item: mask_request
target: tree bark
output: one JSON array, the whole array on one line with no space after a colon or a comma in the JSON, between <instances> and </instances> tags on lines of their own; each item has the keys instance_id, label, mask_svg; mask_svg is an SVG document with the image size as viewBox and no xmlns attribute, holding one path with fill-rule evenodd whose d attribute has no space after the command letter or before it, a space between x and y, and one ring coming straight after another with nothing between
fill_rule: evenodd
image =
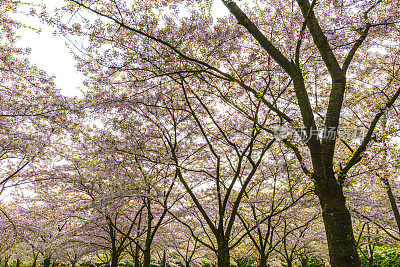
<instances>
[{"instance_id":1,"label":"tree bark","mask_svg":"<svg viewBox=\"0 0 400 267\"><path fill-rule=\"evenodd\" d=\"M134 266L136 267L140 267L139 251L139 248L137 244L136 243L135 248L134 259Z\"/></svg>"},{"instance_id":2,"label":"tree bark","mask_svg":"<svg viewBox=\"0 0 400 267\"><path fill-rule=\"evenodd\" d=\"M152 234L152 226L153 216L151 212L151 203L150 199L147 199L147 206L146 204L147 210L147 231L146 235L145 248L143 253L144 255L143 263L143 267L150 267L151 259L151 254ZM150 191L150 189L148 189L148 194Z\"/></svg>"},{"instance_id":3,"label":"tree bark","mask_svg":"<svg viewBox=\"0 0 400 267\"><path fill-rule=\"evenodd\" d=\"M163 257L161 263L161 267L166 267L166 252L164 249L163 253Z\"/></svg>"},{"instance_id":4,"label":"tree bark","mask_svg":"<svg viewBox=\"0 0 400 267\"><path fill-rule=\"evenodd\" d=\"M259 267L267 267L267 257L264 256L266 255L261 255L260 258L259 263Z\"/></svg>"},{"instance_id":5,"label":"tree bark","mask_svg":"<svg viewBox=\"0 0 400 267\"><path fill-rule=\"evenodd\" d=\"M20 260L18 258L16 262L16 267L20 267Z\"/></svg>"},{"instance_id":6,"label":"tree bark","mask_svg":"<svg viewBox=\"0 0 400 267\"><path fill-rule=\"evenodd\" d=\"M114 267L118 267L118 263L119 259L118 254L116 251L113 251L111 255L111 265L109 266Z\"/></svg>"},{"instance_id":7,"label":"tree bark","mask_svg":"<svg viewBox=\"0 0 400 267\"><path fill-rule=\"evenodd\" d=\"M308 260L305 258L301 258L301 267L307 267L308 265Z\"/></svg>"},{"instance_id":8,"label":"tree bark","mask_svg":"<svg viewBox=\"0 0 400 267\"><path fill-rule=\"evenodd\" d=\"M382 177L382 179L386 187L387 193L391 206L391 208L395 218L399 232L400 235L400 215L399 211L395 198L393 194L392 189L388 180L387 177Z\"/></svg>"},{"instance_id":9,"label":"tree bark","mask_svg":"<svg viewBox=\"0 0 400 267\"><path fill-rule=\"evenodd\" d=\"M43 267L50 267L51 259L49 258L45 258L44 261L43 265L45 266Z\"/></svg>"},{"instance_id":10,"label":"tree bark","mask_svg":"<svg viewBox=\"0 0 400 267\"><path fill-rule=\"evenodd\" d=\"M350 213L345 204L345 198L343 194L342 187L337 181L332 170L330 170L325 179L316 177L318 176L313 177L315 182L315 190L320 202L328 245L330 260L331 267L345 267L359 266L361 265L355 244Z\"/></svg>"},{"instance_id":11,"label":"tree bark","mask_svg":"<svg viewBox=\"0 0 400 267\"><path fill-rule=\"evenodd\" d=\"M230 267L230 261L229 244L227 239L222 237L218 240L217 260L217 267Z\"/></svg>"},{"instance_id":12,"label":"tree bark","mask_svg":"<svg viewBox=\"0 0 400 267\"><path fill-rule=\"evenodd\" d=\"M32 262L32 267L36 267L37 261L37 259L38 255L34 254L33 263Z\"/></svg>"},{"instance_id":13,"label":"tree bark","mask_svg":"<svg viewBox=\"0 0 400 267\"><path fill-rule=\"evenodd\" d=\"M10 257L7 257L6 255L4 263L4 267L8 267L8 262Z\"/></svg>"},{"instance_id":14,"label":"tree bark","mask_svg":"<svg viewBox=\"0 0 400 267\"><path fill-rule=\"evenodd\" d=\"M109 233L111 244L111 252L110 267L118 267L119 255L119 253L117 247L116 232L113 225L111 218L109 216L105 216L108 221Z\"/></svg>"},{"instance_id":15,"label":"tree bark","mask_svg":"<svg viewBox=\"0 0 400 267\"><path fill-rule=\"evenodd\" d=\"M143 252L143 257L144 255L143 262L143 267L150 267L151 259L151 248L150 244L149 244L146 242L145 248Z\"/></svg>"}]
</instances>

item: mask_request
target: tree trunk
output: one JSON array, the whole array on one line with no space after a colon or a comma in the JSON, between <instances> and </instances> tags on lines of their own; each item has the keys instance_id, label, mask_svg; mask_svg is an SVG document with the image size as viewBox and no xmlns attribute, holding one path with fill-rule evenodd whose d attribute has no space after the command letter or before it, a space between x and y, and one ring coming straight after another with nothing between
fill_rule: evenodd
<instances>
[{"instance_id":1,"label":"tree trunk","mask_svg":"<svg viewBox=\"0 0 400 267\"><path fill-rule=\"evenodd\" d=\"M111 255L111 265L109 266L114 267L118 267L118 253L115 251L113 251Z\"/></svg>"},{"instance_id":2,"label":"tree trunk","mask_svg":"<svg viewBox=\"0 0 400 267\"><path fill-rule=\"evenodd\" d=\"M345 198L343 194L342 187L337 181L332 170L327 175L326 179L319 179L318 176L314 176L315 186L315 191L319 199L322 211L330 258L330 263L332 267L348 267L359 266L361 265L355 243L350 213L345 204Z\"/></svg>"},{"instance_id":3,"label":"tree trunk","mask_svg":"<svg viewBox=\"0 0 400 267\"><path fill-rule=\"evenodd\" d=\"M136 245L135 251L133 259L134 259L134 266L136 267L140 267L139 251L138 245Z\"/></svg>"},{"instance_id":4,"label":"tree trunk","mask_svg":"<svg viewBox=\"0 0 400 267\"><path fill-rule=\"evenodd\" d=\"M144 255L143 262L143 267L150 267L151 259L151 249L150 245L147 245L146 243L145 250L143 252L143 257Z\"/></svg>"},{"instance_id":5,"label":"tree trunk","mask_svg":"<svg viewBox=\"0 0 400 267\"><path fill-rule=\"evenodd\" d=\"M383 177L382 179L385 185L387 190L387 194L391 205L391 208L395 218L399 232L400 235L400 215L398 207L396 203L396 201L392 191L392 189L388 180L386 177Z\"/></svg>"},{"instance_id":6,"label":"tree trunk","mask_svg":"<svg viewBox=\"0 0 400 267\"><path fill-rule=\"evenodd\" d=\"M259 267L267 267L267 257L265 255L261 255L260 258L259 263Z\"/></svg>"},{"instance_id":7,"label":"tree trunk","mask_svg":"<svg viewBox=\"0 0 400 267\"><path fill-rule=\"evenodd\" d=\"M149 198L148 197L146 206L147 208L147 231L145 244L145 248L143 252L144 256L143 263L143 267L150 267L151 259L151 254L152 234L152 226L153 216L151 212L151 202ZM150 193L150 189L148 189L148 193Z\"/></svg>"},{"instance_id":8,"label":"tree trunk","mask_svg":"<svg viewBox=\"0 0 400 267\"><path fill-rule=\"evenodd\" d=\"M32 267L36 267L37 261L37 257L39 256L35 255L34 256L32 266Z\"/></svg>"},{"instance_id":9,"label":"tree trunk","mask_svg":"<svg viewBox=\"0 0 400 267\"><path fill-rule=\"evenodd\" d=\"M50 267L51 259L49 258L45 258L44 261L44 265L43 263L44 267Z\"/></svg>"},{"instance_id":10,"label":"tree trunk","mask_svg":"<svg viewBox=\"0 0 400 267\"><path fill-rule=\"evenodd\" d=\"M307 258L301 258L301 267L307 267L308 266L308 262Z\"/></svg>"},{"instance_id":11,"label":"tree trunk","mask_svg":"<svg viewBox=\"0 0 400 267\"><path fill-rule=\"evenodd\" d=\"M16 262L16 267L20 267L20 260L18 258Z\"/></svg>"},{"instance_id":12,"label":"tree trunk","mask_svg":"<svg viewBox=\"0 0 400 267\"><path fill-rule=\"evenodd\" d=\"M369 259L368 262L369 263L368 266L370 267L374 267L374 262L373 258L371 259Z\"/></svg>"},{"instance_id":13,"label":"tree trunk","mask_svg":"<svg viewBox=\"0 0 400 267\"><path fill-rule=\"evenodd\" d=\"M218 241L217 260L217 267L230 267L230 257L228 240L227 240L224 238L220 238Z\"/></svg>"},{"instance_id":14,"label":"tree trunk","mask_svg":"<svg viewBox=\"0 0 400 267\"><path fill-rule=\"evenodd\" d=\"M166 252L164 249L163 254L163 255L161 263L161 267L166 267Z\"/></svg>"}]
</instances>

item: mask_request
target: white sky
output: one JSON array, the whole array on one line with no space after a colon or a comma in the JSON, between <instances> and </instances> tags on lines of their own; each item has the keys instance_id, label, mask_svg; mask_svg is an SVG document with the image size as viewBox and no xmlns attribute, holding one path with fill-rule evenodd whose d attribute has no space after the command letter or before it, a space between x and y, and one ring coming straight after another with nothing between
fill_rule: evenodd
<instances>
[{"instance_id":1,"label":"white sky","mask_svg":"<svg viewBox=\"0 0 400 267\"><path fill-rule=\"evenodd\" d=\"M55 30L46 25L41 24L38 20L36 22L32 17L18 16L18 20L30 26L41 29L40 33L30 29L22 28L17 32L20 37L17 43L18 46L31 48L32 52L29 56L30 61L41 69L45 71L50 75L55 75L56 86L61 89L62 94L69 96L81 96L81 90L85 90L82 83L84 79L83 75L75 70L75 63L67 45L70 42L62 36L54 36L53 33ZM56 7L60 8L64 2L63 0L25 0L26 3L39 4L44 3L51 14ZM214 0L213 14L216 18L228 15L228 10L223 5L221 0Z\"/></svg>"},{"instance_id":2,"label":"white sky","mask_svg":"<svg viewBox=\"0 0 400 267\"><path fill-rule=\"evenodd\" d=\"M28 47L33 50L29 56L30 61L41 69L45 71L50 75L54 75L56 84L61 90L62 93L67 96L81 96L80 89L84 89L82 83L84 78L83 75L75 70L75 63L72 55L66 45L68 40L61 36L53 36L54 29L51 28L45 25L40 24L38 20L36 21L31 17L20 16L16 19L30 26L41 29L40 33L30 29L22 28L17 32L20 37L16 44L21 47ZM54 10L55 7L63 4L63 0L27 0L26 2L34 3L36 4L44 2L50 11Z\"/></svg>"},{"instance_id":3,"label":"white sky","mask_svg":"<svg viewBox=\"0 0 400 267\"><path fill-rule=\"evenodd\" d=\"M59 37L54 37L46 30L39 34L36 34L32 32L27 32L20 41L22 47L27 45L33 50L29 56L30 61L35 64L41 69L45 71L50 75L54 75L56 77L55 81L57 86L61 89L63 94L69 96L77 96L81 94L79 88L83 88L82 82L83 78L82 74L75 70L75 63L73 58L66 46L65 41Z\"/></svg>"}]
</instances>

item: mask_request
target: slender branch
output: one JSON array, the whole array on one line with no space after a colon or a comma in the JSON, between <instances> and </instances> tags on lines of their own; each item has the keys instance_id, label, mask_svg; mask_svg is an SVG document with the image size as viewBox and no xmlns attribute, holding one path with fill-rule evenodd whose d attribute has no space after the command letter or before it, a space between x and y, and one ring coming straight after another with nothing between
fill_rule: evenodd
<instances>
[{"instance_id":1,"label":"slender branch","mask_svg":"<svg viewBox=\"0 0 400 267\"><path fill-rule=\"evenodd\" d=\"M295 63L299 68L300 64L299 62L300 60L300 49L303 36L304 33L307 26L307 23L311 13L316 3L316 0L313 0L305 18L301 29L299 35L299 37L298 41L296 45L295 54Z\"/></svg>"},{"instance_id":2,"label":"slender branch","mask_svg":"<svg viewBox=\"0 0 400 267\"><path fill-rule=\"evenodd\" d=\"M354 58L355 54L358 49L362 44L366 38L371 27L371 24L367 23L360 37L356 40L348 54L349 55L347 55L342 67L344 73L345 72L346 72L353 58Z\"/></svg>"},{"instance_id":3,"label":"slender branch","mask_svg":"<svg viewBox=\"0 0 400 267\"><path fill-rule=\"evenodd\" d=\"M376 226L382 230L391 237L397 241L400 241L400 238L397 237L390 233L388 230L378 223L374 221L370 218L362 214L355 209L353 208L349 209L352 211L364 219L365 219L376 225Z\"/></svg>"},{"instance_id":4,"label":"slender branch","mask_svg":"<svg viewBox=\"0 0 400 267\"><path fill-rule=\"evenodd\" d=\"M347 173L350 169L350 168L356 164L361 160L362 154L366 149L370 141L375 128L379 120L386 110L390 109L400 95L400 87L393 96L375 116L369 127L368 131L361 144L358 148L353 154L353 155L341 172L340 177L344 178Z\"/></svg>"},{"instance_id":5,"label":"slender branch","mask_svg":"<svg viewBox=\"0 0 400 267\"><path fill-rule=\"evenodd\" d=\"M307 18L306 22L309 30L313 38L315 45L316 45L331 76L334 76L342 72L342 71L336 58L332 51L328 42L327 38L323 32L315 15L308 0L296 0L303 14L303 18Z\"/></svg>"},{"instance_id":6,"label":"slender branch","mask_svg":"<svg viewBox=\"0 0 400 267\"><path fill-rule=\"evenodd\" d=\"M159 38L153 36L140 30L127 25L115 18L109 15L101 13L101 12L90 7L76 0L68 0L100 16L111 20L115 23L119 25L123 28L143 36L160 44L169 48L175 53L184 59L195 63L205 67L215 72L216 73L212 75L218 74L225 78L225 79L236 83L242 87L246 90L256 94L258 93L256 90L245 84L241 80L234 77L205 62L191 57L187 55L181 51L171 44ZM267 106L281 117L287 121L291 122L294 121L285 114L268 101L264 99L263 101ZM290 63L290 62L286 59Z\"/></svg>"},{"instance_id":7,"label":"slender branch","mask_svg":"<svg viewBox=\"0 0 400 267\"><path fill-rule=\"evenodd\" d=\"M247 30L258 42L285 71L290 75L294 74L295 72L293 65L267 38L248 17L236 4L234 1L230 0L221 0L229 10L236 18L239 24L244 26Z\"/></svg>"}]
</instances>

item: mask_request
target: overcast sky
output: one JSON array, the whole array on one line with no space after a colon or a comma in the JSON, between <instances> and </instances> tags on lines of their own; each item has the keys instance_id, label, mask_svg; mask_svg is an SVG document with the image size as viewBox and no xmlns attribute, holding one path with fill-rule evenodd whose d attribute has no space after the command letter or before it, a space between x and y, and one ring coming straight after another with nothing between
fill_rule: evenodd
<instances>
[{"instance_id":1,"label":"overcast sky","mask_svg":"<svg viewBox=\"0 0 400 267\"><path fill-rule=\"evenodd\" d=\"M50 75L56 76L56 85L61 89L63 94L69 96L79 96L80 94L79 88L83 88L82 82L83 80L83 76L75 70L75 63L73 57L66 46L67 40L60 36L53 36L54 29L42 25L31 17L19 16L18 20L28 25L41 29L40 34L32 29L22 28L18 31L20 38L17 43L18 46L23 47L28 47L32 49L29 59L41 69L45 71ZM43 0L46 4L49 10L53 10L58 5L62 5L63 1L61 0ZM29 0L26 2L40 3L42 0Z\"/></svg>"},{"instance_id":2,"label":"overcast sky","mask_svg":"<svg viewBox=\"0 0 400 267\"><path fill-rule=\"evenodd\" d=\"M28 47L32 49L29 59L41 69L45 71L50 75L54 75L56 78L56 85L60 88L62 93L67 96L81 96L80 88L84 89L82 82L84 78L82 74L78 73L75 69L75 63L67 45L70 42L62 36L53 36L54 29L47 27L49 26L42 25L31 17L19 16L18 19L26 24L42 29L40 33L30 29L23 28L18 31L20 39L17 43L19 47ZM50 15L54 9L63 5L64 0L26 0L26 2L36 3L43 3L46 5ZM228 11L223 5L221 0L214 0L213 16L218 17L228 15Z\"/></svg>"}]
</instances>

